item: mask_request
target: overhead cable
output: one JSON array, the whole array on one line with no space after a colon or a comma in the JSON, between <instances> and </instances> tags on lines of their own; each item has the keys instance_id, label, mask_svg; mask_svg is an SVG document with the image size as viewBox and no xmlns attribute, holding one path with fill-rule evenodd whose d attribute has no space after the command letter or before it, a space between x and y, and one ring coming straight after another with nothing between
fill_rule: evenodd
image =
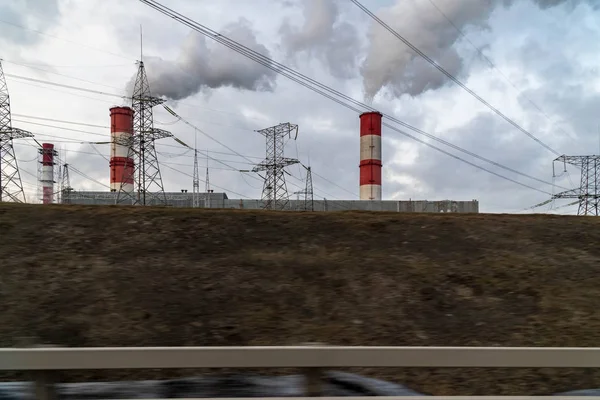
<instances>
[{"instance_id":1,"label":"overhead cable","mask_svg":"<svg viewBox=\"0 0 600 400\"><path fill-rule=\"evenodd\" d=\"M442 73L449 79L455 83L468 93L490 109L492 111L514 127L554 154L560 156L561 154L522 127L484 99L465 85L450 73L406 39L388 25L357 0L350 0L358 7L370 17L387 30L393 35L400 40L412 50L423 58Z\"/></svg>"},{"instance_id":2,"label":"overhead cable","mask_svg":"<svg viewBox=\"0 0 600 400\"><path fill-rule=\"evenodd\" d=\"M371 111L376 111L374 108L358 101L338 91L316 81L241 44L165 6L154 0L138 0L143 3L206 36L268 68L337 103L357 113L363 112L357 106ZM388 119L446 145L484 161L504 169L543 183L551 185L550 183L520 172L461 148L446 141L438 138L393 117L383 114ZM514 183L519 182L512 179L496 173L438 148L434 146L430 146L458 160ZM388 128L411 138L415 136L409 135L395 127L386 124ZM355 105L349 104L333 96L337 96ZM529 185L518 183L525 187L533 188Z\"/></svg>"}]
</instances>

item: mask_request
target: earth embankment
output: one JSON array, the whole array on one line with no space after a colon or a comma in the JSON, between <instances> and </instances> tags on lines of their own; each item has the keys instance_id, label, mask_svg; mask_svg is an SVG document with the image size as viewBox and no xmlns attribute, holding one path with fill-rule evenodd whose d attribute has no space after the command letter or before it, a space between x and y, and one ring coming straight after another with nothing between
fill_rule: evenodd
<instances>
[{"instance_id":1,"label":"earth embankment","mask_svg":"<svg viewBox=\"0 0 600 400\"><path fill-rule=\"evenodd\" d=\"M597 346L600 342L600 219L554 216L367 213L363 212L323 213L286 213L251 211L105 207L16 205L0 204L0 347L16 346L32 336L37 342L68 346L293 345L309 341L340 345L533 346ZM580 370L370 369L357 372L405 384L417 391L441 395L467 394L544 394L600 386L600 371ZM90 372L84 379L108 378L167 377L159 373L126 371L119 373Z\"/></svg>"}]
</instances>

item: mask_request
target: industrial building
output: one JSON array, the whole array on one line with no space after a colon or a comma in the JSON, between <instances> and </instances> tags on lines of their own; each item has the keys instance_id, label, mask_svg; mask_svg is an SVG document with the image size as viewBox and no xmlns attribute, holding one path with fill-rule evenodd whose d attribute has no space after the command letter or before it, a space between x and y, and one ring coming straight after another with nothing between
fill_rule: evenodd
<instances>
[{"instance_id":1,"label":"industrial building","mask_svg":"<svg viewBox=\"0 0 600 400\"><path fill-rule=\"evenodd\" d=\"M479 213L479 204L477 200L463 201L444 200L440 201L416 200L397 201L393 200L374 200L370 201L354 200L330 200L324 199L311 201L309 205L305 200L290 200L285 209L291 211L303 211L307 210L322 211L344 211L351 210L374 211L403 212L410 212ZM226 193L197 193L200 207L218 209L262 209L264 205L263 201L256 199L229 199ZM68 191L63 193L60 203L67 204L94 205L114 205L117 198L117 192ZM192 207L194 203L194 194L187 192L166 192L165 196L169 207Z\"/></svg>"}]
</instances>

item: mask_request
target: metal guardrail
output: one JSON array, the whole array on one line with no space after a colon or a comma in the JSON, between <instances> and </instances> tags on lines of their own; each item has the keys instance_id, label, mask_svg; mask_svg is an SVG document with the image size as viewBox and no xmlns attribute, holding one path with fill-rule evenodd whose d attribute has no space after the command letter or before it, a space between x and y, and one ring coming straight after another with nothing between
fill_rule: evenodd
<instances>
[{"instance_id":1,"label":"metal guardrail","mask_svg":"<svg viewBox=\"0 0 600 400\"><path fill-rule=\"evenodd\" d=\"M31 348L0 348L0 370L29 371L34 374L37 398L47 400L54 399L52 371L69 370L127 369L213 368L305 368L307 379L307 396L318 396L320 392L320 371L324 368L367 367L417 367L544 368L548 367L563 368L600 368L600 348L493 347L356 347L312 345L307 346L251 347L124 347L78 348L43 347ZM539 398L543 397L521 396L516 398ZM437 397L459 399L460 397ZM400 397L405 400L410 397Z\"/></svg>"},{"instance_id":2,"label":"metal guardrail","mask_svg":"<svg viewBox=\"0 0 600 400\"><path fill-rule=\"evenodd\" d=\"M496 347L394 347L314 346L276 346L272 347L109 347L87 348L0 348L0 370L64 370L184 368L285 368L289 367L308 368L380 367L489 367L540 368L545 367L600 368L600 348Z\"/></svg>"}]
</instances>

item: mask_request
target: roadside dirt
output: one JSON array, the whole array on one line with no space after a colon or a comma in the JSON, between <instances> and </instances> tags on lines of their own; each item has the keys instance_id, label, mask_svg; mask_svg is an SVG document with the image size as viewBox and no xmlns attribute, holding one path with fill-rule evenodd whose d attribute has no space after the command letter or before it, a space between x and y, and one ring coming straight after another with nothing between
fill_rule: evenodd
<instances>
[{"instance_id":1,"label":"roadside dirt","mask_svg":"<svg viewBox=\"0 0 600 400\"><path fill-rule=\"evenodd\" d=\"M29 337L40 343L70 346L288 345L313 342L343 345L536 346L598 346L600 342L600 219L588 217L378 213L358 212L328 213L282 213L249 211L67 206L0 205L0 347L17 346ZM442 395L531 395L600 387L600 371L585 370L365 369L352 371L401 383L423 393ZM68 379L162 378L199 372L122 371L79 374Z\"/></svg>"}]
</instances>

